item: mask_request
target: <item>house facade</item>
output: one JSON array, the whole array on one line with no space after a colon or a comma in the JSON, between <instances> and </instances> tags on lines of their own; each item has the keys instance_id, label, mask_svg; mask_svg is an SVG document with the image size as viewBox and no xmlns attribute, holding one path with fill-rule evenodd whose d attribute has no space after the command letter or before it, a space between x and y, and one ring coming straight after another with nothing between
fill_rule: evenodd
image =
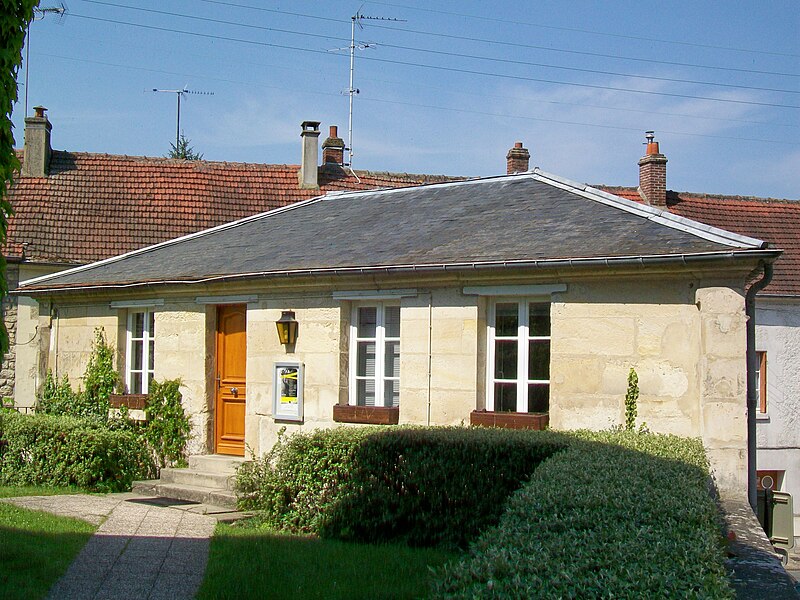
<instances>
[{"instance_id":1,"label":"house facade","mask_svg":"<svg viewBox=\"0 0 800 600\"><path fill-rule=\"evenodd\" d=\"M40 322L50 367L75 379L85 366L94 329L101 326L117 349L129 392L149 379L181 378L185 402L193 421L192 453L259 454L269 449L281 431L333 426L340 423L497 424L512 426L603 429L622 423L628 371L636 368L640 383L639 417L654 431L703 437L719 486L742 491L747 485L745 286L751 273L781 254L760 241L707 226L536 170L524 174L403 189L327 195L88 266L22 283L19 293L35 298L49 316ZM296 325L296 341L283 344L276 331L280 322Z\"/></svg>"}]
</instances>

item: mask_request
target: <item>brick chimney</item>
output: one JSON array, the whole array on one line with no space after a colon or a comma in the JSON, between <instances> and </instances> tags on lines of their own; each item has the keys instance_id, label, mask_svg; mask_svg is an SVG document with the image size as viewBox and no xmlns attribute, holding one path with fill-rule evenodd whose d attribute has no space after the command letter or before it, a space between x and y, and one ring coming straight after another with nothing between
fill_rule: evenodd
<instances>
[{"instance_id":1,"label":"brick chimney","mask_svg":"<svg viewBox=\"0 0 800 600\"><path fill-rule=\"evenodd\" d=\"M298 176L300 187L304 189L318 189L318 138L320 134L319 126L321 122L311 121L304 121L301 125L302 151L301 167Z\"/></svg>"},{"instance_id":2,"label":"brick chimney","mask_svg":"<svg viewBox=\"0 0 800 600\"><path fill-rule=\"evenodd\" d=\"M510 149L507 154L507 174L526 172L529 170L530 153L525 147L524 149L522 142L516 142L513 148Z\"/></svg>"},{"instance_id":3,"label":"brick chimney","mask_svg":"<svg viewBox=\"0 0 800 600\"><path fill-rule=\"evenodd\" d=\"M659 150L659 143L654 140L654 131L646 131L646 155L639 160L639 192L649 205L664 208L666 207L666 170L667 158Z\"/></svg>"},{"instance_id":4,"label":"brick chimney","mask_svg":"<svg viewBox=\"0 0 800 600\"><path fill-rule=\"evenodd\" d=\"M334 125L330 126L329 136L322 144L322 158L323 166L332 165L343 166L345 144L343 140L338 137L338 127Z\"/></svg>"},{"instance_id":5,"label":"brick chimney","mask_svg":"<svg viewBox=\"0 0 800 600\"><path fill-rule=\"evenodd\" d=\"M51 153L50 134L52 127L45 113L47 109L41 106L35 106L35 116L25 118L24 141L24 154L21 175L32 177L46 177L49 172Z\"/></svg>"}]
</instances>

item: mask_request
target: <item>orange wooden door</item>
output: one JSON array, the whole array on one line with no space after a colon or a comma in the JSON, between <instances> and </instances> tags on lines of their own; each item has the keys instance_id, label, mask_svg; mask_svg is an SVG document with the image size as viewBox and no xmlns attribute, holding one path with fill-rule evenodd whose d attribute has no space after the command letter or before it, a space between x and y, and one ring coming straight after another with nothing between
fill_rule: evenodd
<instances>
[{"instance_id":1,"label":"orange wooden door","mask_svg":"<svg viewBox=\"0 0 800 600\"><path fill-rule=\"evenodd\" d=\"M217 319L216 354L216 379L217 385L215 405L215 452L221 454L244 456L245 410L246 388L246 305L226 305L218 307Z\"/></svg>"}]
</instances>

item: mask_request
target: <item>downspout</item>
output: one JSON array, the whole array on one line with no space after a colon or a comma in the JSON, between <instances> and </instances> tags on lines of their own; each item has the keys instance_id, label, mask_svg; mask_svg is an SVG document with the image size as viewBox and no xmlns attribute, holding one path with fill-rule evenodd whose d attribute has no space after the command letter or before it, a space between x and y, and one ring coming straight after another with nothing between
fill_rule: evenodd
<instances>
[{"instance_id":1,"label":"downspout","mask_svg":"<svg viewBox=\"0 0 800 600\"><path fill-rule=\"evenodd\" d=\"M756 329L756 307L755 300L756 294L765 288L773 278L773 264L760 261L763 268L763 277L748 288L745 299L745 309L747 317L746 333L747 337L746 359L747 365L747 446L748 468L748 499L753 511L757 513L757 467L756 463L757 447L756 416L757 406L757 376L759 367L755 349Z\"/></svg>"},{"instance_id":2,"label":"downspout","mask_svg":"<svg viewBox=\"0 0 800 600\"><path fill-rule=\"evenodd\" d=\"M432 367L432 292L428 294L428 349L427 382L427 414L426 425L430 427L431 421L431 407L432 399L431 395Z\"/></svg>"}]
</instances>

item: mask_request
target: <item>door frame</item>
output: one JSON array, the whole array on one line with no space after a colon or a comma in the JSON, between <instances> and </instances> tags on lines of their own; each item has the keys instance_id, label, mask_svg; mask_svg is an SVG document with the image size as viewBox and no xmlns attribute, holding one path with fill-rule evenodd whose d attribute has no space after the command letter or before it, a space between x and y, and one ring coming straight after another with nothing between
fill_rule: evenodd
<instances>
[{"instance_id":1,"label":"door frame","mask_svg":"<svg viewBox=\"0 0 800 600\"><path fill-rule=\"evenodd\" d=\"M247 327L247 303L226 303L215 305L214 349L212 386L213 390L213 426L212 449L213 453L235 456L244 456L245 450L244 430L246 418L246 403L247 393L246 384L247 380L246 371L247 345L246 341ZM244 318L244 346L243 359L245 364L244 375L240 384L233 387L243 388L242 401L245 413L242 417L242 427L243 431L241 449L236 442L227 446L222 442L223 432L222 408L224 399L227 394L222 394L221 367L221 359L223 358L224 346L221 341L223 319L221 317L222 311L234 308L241 310Z\"/></svg>"}]
</instances>

